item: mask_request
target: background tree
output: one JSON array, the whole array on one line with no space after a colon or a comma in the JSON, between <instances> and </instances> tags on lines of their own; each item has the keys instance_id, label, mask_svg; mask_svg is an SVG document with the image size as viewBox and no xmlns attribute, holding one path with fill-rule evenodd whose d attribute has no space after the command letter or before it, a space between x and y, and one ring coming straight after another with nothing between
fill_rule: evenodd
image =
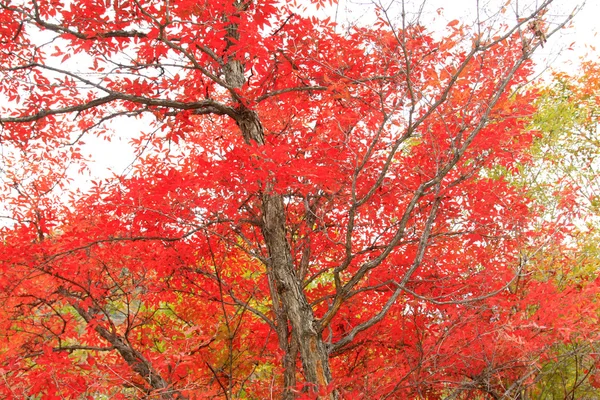
<instances>
[{"instance_id":1,"label":"background tree","mask_svg":"<svg viewBox=\"0 0 600 400\"><path fill-rule=\"evenodd\" d=\"M41 396L48 399L86 396L182 398L253 398L309 396L423 397L432 398L516 397L528 386L548 346L570 336L554 324L584 328L596 322L592 308L573 315L574 304L545 302L555 291L554 283L524 279L528 257L543 244L547 233L527 193L491 168L513 171L530 160L529 149L535 134L527 128L538 92L518 90L530 78L532 53L569 20L567 16L552 21L551 1L519 6L508 4L495 15L480 14L474 26L452 20L441 38L433 35L400 3L376 8L371 26L354 26L343 33L332 21L303 16L302 8L292 2L121 1L108 4L32 0L24 2L0 1L1 84L7 105L0 109L3 147L2 196L10 223L3 227L2 266L2 394L8 397ZM81 191L71 189L72 170L86 169L84 140L92 135L111 140L110 122L122 123L127 116L148 125L130 139L136 158L130 171ZM591 290L573 301L591 301ZM560 318L548 319L548 310L560 311Z\"/></svg>"},{"instance_id":2,"label":"background tree","mask_svg":"<svg viewBox=\"0 0 600 400\"><path fill-rule=\"evenodd\" d=\"M532 272L538 280L554 282L565 302L572 302L572 297L588 291L592 296L589 301L580 301L597 313L597 309L593 287L596 283L598 267L598 216L597 199L599 186L598 177L598 149L596 137L598 113L598 66L593 62L583 61L579 69L570 75L564 72L554 72L552 80L545 85L538 100L538 110L533 120L534 126L541 131L531 150L533 162L523 168L517 178L536 201L543 220L553 222L553 243L543 248L532 260ZM555 347L555 354L543 368L539 376L540 381L533 393L535 398L594 398L598 396L597 370L596 366L597 338L593 331L584 330L572 335L567 342L558 343Z\"/></svg>"}]
</instances>

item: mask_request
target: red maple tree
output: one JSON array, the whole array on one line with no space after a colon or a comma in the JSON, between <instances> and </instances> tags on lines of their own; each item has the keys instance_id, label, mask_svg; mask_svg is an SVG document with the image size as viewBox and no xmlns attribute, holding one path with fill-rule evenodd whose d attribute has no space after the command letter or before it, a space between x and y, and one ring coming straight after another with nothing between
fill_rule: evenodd
<instances>
[{"instance_id":1,"label":"red maple tree","mask_svg":"<svg viewBox=\"0 0 600 400\"><path fill-rule=\"evenodd\" d=\"M543 20L552 0L524 9L512 25L450 23L441 39L401 11L399 20L390 9L377 8L375 23L342 30L331 21L301 16L300 4L270 0L215 2L145 0L71 3L53 0L1 1L0 9L1 92L6 104L0 109L3 147L2 194L9 222L2 227L0 307L0 393L8 399L39 395L43 398L252 398L328 396L334 398L459 398L515 396L527 386L549 346L572 335L564 327L574 323L573 302L552 305L557 317L550 321L545 301L557 294L552 282L539 282L525 274L528 254L536 250L547 232L533 225L537 215L528 195L505 178L528 161L528 149L536 134L527 129L537 92L517 89L528 81L532 69L531 54L568 21ZM75 190L69 179L72 170L87 169L84 141L93 135L109 140L124 118L139 119L142 132L130 138L136 157L132 171L94 182L88 191ZM575 316L581 327L596 321L591 307ZM595 293L591 284L572 298L582 303Z\"/></svg>"}]
</instances>

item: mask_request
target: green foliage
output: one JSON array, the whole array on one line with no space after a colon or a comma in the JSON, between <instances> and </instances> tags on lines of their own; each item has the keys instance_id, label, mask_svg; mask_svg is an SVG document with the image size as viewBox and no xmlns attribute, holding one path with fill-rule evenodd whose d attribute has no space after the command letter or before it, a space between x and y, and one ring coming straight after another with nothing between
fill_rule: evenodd
<instances>
[{"instance_id":1,"label":"green foliage","mask_svg":"<svg viewBox=\"0 0 600 400\"><path fill-rule=\"evenodd\" d=\"M555 358L547 363L541 368L540 375L541 378L536 386L528 393L529 398L543 400L574 399L600 399L600 389L596 387L595 378L597 372L596 361L592 356L598 349L586 343L573 342L562 345L556 346L555 350L556 354Z\"/></svg>"},{"instance_id":2,"label":"green foliage","mask_svg":"<svg viewBox=\"0 0 600 400\"><path fill-rule=\"evenodd\" d=\"M540 132L531 149L532 160L528 167L521 166L518 178L527 189L537 207L543 220L570 227L559 234L549 236L547 245L537 251L532 263L534 276L541 281L553 280L561 296L567 297L584 293L594 286L600 269L600 141L597 136L600 88L598 81L598 66L592 63L583 63L581 71L575 77L556 72L552 82L542 89L536 105L538 109L530 127ZM553 357L543 362L537 378L537 384L528 393L528 398L543 399L595 399L600 398L596 375L597 370L595 357L597 346L593 336L578 338L553 347ZM596 296L590 296L589 306L596 307L592 312L598 315Z\"/></svg>"}]
</instances>

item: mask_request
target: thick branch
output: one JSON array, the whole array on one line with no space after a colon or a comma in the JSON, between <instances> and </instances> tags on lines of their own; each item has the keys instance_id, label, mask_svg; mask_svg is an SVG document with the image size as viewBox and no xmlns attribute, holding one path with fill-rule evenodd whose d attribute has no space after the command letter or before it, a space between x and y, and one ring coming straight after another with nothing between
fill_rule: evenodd
<instances>
[{"instance_id":1,"label":"thick branch","mask_svg":"<svg viewBox=\"0 0 600 400\"><path fill-rule=\"evenodd\" d=\"M129 101L141 105L182 110L195 110L195 114L205 114L228 115L233 117L237 116L235 110L216 101L209 99L196 102L183 102L166 99L156 99L132 95L111 91L109 95L81 104L59 108L43 110L33 114L15 117L8 117L0 118L0 123L23 123L36 121L52 115L59 115L85 111L114 101Z\"/></svg>"},{"instance_id":2,"label":"thick branch","mask_svg":"<svg viewBox=\"0 0 600 400\"><path fill-rule=\"evenodd\" d=\"M157 391L163 399L184 398L180 392L169 389L170 384L152 367L151 363L124 338L116 333L112 332L100 325L96 325L94 329L100 336L111 344L120 354L130 367L148 383L152 389ZM72 305L79 315L88 323L92 322L96 314L92 311L87 311L75 301Z\"/></svg>"}]
</instances>

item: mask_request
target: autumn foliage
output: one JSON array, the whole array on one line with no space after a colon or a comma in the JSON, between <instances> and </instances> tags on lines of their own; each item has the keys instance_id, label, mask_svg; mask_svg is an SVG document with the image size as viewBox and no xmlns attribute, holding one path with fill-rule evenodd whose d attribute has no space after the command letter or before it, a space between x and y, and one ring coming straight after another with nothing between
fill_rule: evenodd
<instances>
[{"instance_id":1,"label":"autumn foliage","mask_svg":"<svg viewBox=\"0 0 600 400\"><path fill-rule=\"evenodd\" d=\"M569 19L548 20L551 0L526 8L508 24L450 22L441 36L392 8L376 10L374 22L344 29L331 21L308 16L300 3L273 0L217 2L136 0L63 2L51 0L1 1L0 6L0 71L3 223L0 251L0 394L5 398L190 398L458 398L516 398L534 389L544 365L556 360L557 346L594 341L597 287L593 273L566 286L549 273L561 265L568 274L574 202L560 202L561 223L544 218L544 204L516 176L536 161L530 148L544 133L531 126L541 92L528 84L534 66L529 56ZM134 158L130 169L76 188L88 175L90 140L110 140L117 135L127 135ZM309 9L327 7L323 1L313 1Z\"/></svg>"}]
</instances>

